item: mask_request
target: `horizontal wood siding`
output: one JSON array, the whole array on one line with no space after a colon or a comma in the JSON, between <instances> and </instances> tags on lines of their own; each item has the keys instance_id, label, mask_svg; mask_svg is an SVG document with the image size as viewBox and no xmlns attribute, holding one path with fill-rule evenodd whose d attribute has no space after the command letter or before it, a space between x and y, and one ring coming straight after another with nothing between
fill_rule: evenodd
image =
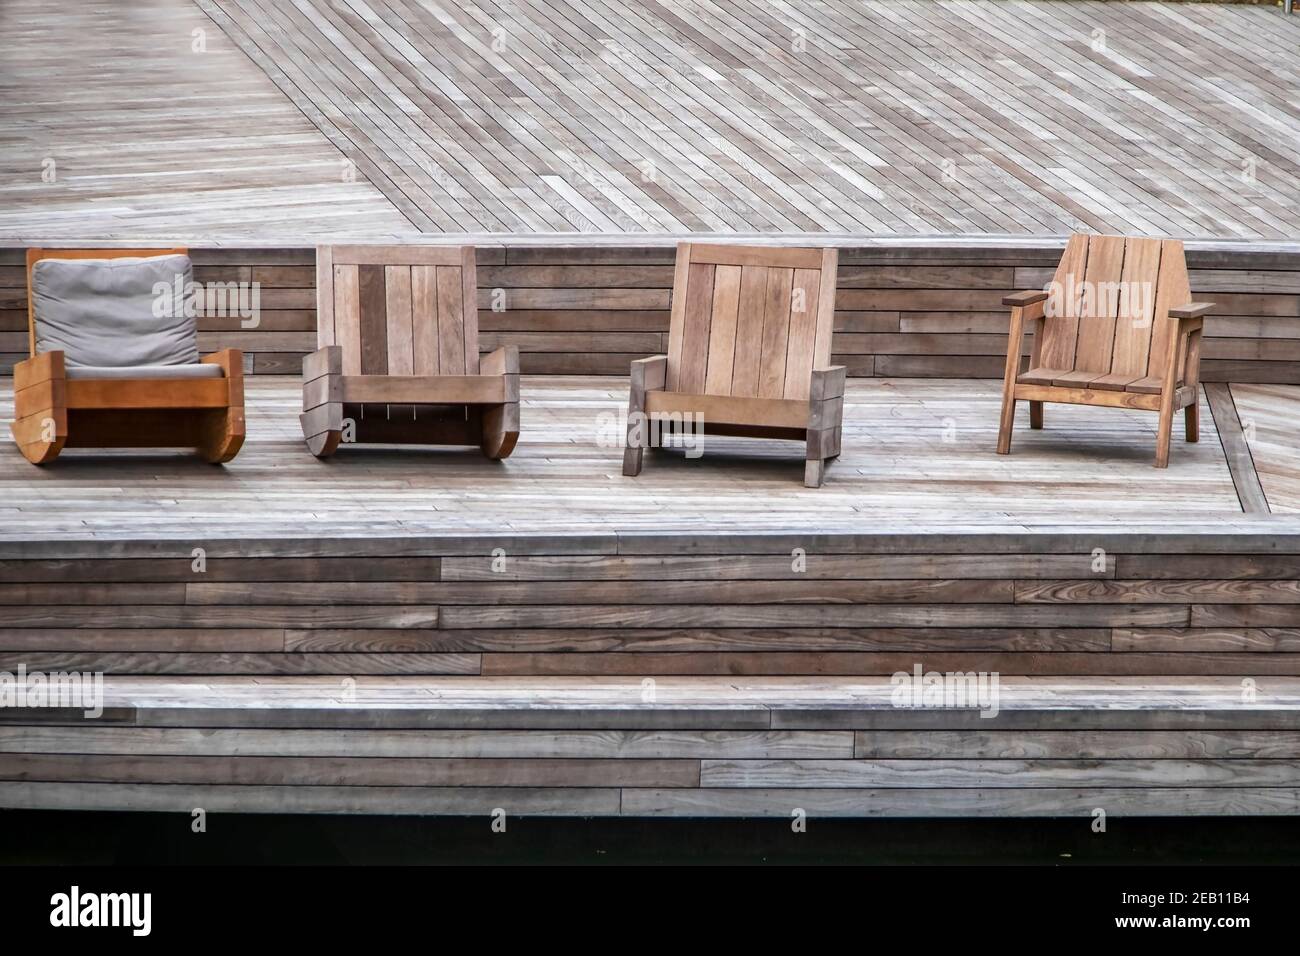
<instances>
[{"instance_id":1,"label":"horizontal wood siding","mask_svg":"<svg viewBox=\"0 0 1300 956\"><path fill-rule=\"evenodd\" d=\"M247 540L212 546L204 572L177 546L123 548L111 542L0 560L0 671L106 670L104 714L91 721L70 710L0 709L0 807L257 812L634 816L865 816L1120 816L1271 815L1300 813L1300 563L1292 537L1276 553L1221 551L1221 543L1137 537L1132 548L1095 554L1076 540L971 535L934 550L907 536L871 549L821 537L798 571L781 538L754 536L666 538L621 535L613 549L556 538L510 539L504 565L486 540L367 542L364 560L351 554L356 542L314 540L311 557L296 543ZM982 718L973 708L894 707L891 673L995 671L1000 679L998 714Z\"/></svg>"},{"instance_id":2,"label":"horizontal wood siding","mask_svg":"<svg viewBox=\"0 0 1300 956\"><path fill-rule=\"evenodd\" d=\"M1000 300L1008 292L1041 287L1052 275L1060 250L1003 246L972 250L904 246L878 249L841 248L833 360L847 367L849 376L995 378L1002 376L1008 316ZM627 374L631 360L666 351L673 256L671 245L634 247L480 244L478 248L480 350L485 353L503 345L517 345L524 374ZM1201 378L1207 382L1300 383L1300 254L1262 251L1195 251L1187 252L1194 298L1218 303L1206 326ZM262 314L258 328L243 328L238 317L200 319L200 347L204 352L232 346L244 350L249 374L298 374L302 356L315 348L314 256L311 249L192 249L197 282L260 282ZM25 354L27 319L21 248L0 248L0 368L6 372Z\"/></svg>"},{"instance_id":3,"label":"horizontal wood siding","mask_svg":"<svg viewBox=\"0 0 1300 956\"><path fill-rule=\"evenodd\" d=\"M1178 553L1055 551L996 534L996 545L975 534L966 549L929 551L914 543L906 553L809 550L805 570L759 541L730 550L704 540L698 547L659 545L660 553L590 553L537 539L522 554L513 540L495 570L490 547L415 558L374 548L363 561L336 555L278 557L275 542L248 543L247 557L214 552L203 571L193 571L190 557L14 558L0 559L0 668L99 670L112 674L235 674L569 676L598 675L890 675L920 663L930 670L995 670L1008 675L1150 675L1300 676L1300 565L1294 555Z\"/></svg>"}]
</instances>

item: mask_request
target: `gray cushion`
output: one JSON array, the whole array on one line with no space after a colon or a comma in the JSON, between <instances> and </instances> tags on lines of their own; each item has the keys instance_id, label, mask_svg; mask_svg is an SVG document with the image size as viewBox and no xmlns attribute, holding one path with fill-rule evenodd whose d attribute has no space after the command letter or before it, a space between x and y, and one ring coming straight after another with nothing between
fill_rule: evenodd
<instances>
[{"instance_id":1,"label":"gray cushion","mask_svg":"<svg viewBox=\"0 0 1300 956\"><path fill-rule=\"evenodd\" d=\"M71 379L177 379L218 378L223 377L224 371L220 365L210 364L111 367L95 366L71 366L66 368L66 378Z\"/></svg>"},{"instance_id":2,"label":"gray cushion","mask_svg":"<svg viewBox=\"0 0 1300 956\"><path fill-rule=\"evenodd\" d=\"M172 255L143 258L40 260L34 265L32 285L37 353L64 350L67 366L120 367L193 365L198 363L197 324L193 314L192 269L188 255ZM182 295L176 296L178 275Z\"/></svg>"}]
</instances>

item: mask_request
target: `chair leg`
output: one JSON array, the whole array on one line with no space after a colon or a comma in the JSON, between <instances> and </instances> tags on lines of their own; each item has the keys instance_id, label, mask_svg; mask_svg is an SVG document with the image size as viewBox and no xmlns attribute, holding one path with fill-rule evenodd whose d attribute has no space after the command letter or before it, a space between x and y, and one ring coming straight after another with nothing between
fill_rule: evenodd
<instances>
[{"instance_id":1,"label":"chair leg","mask_svg":"<svg viewBox=\"0 0 1300 956\"><path fill-rule=\"evenodd\" d=\"M316 457L322 459L332 456L336 451L341 441L342 430L331 429L314 435L308 436L305 440L309 451Z\"/></svg>"},{"instance_id":2,"label":"chair leg","mask_svg":"<svg viewBox=\"0 0 1300 956\"><path fill-rule=\"evenodd\" d=\"M633 361L630 379L628 414L626 425L622 474L627 477L634 477L640 474L643 465L644 451L651 443L652 424L645 412L645 397L648 383L657 388L662 386L666 358L663 363L653 360Z\"/></svg>"},{"instance_id":3,"label":"chair leg","mask_svg":"<svg viewBox=\"0 0 1300 956\"><path fill-rule=\"evenodd\" d=\"M622 475L630 477L638 476L641 471L643 460L643 449L640 447L625 447L624 452Z\"/></svg>"},{"instance_id":4,"label":"chair leg","mask_svg":"<svg viewBox=\"0 0 1300 956\"><path fill-rule=\"evenodd\" d=\"M244 408L240 407L210 413L200 427L201 441L197 449L200 456L206 461L213 464L223 464L233 459L241 448L245 438Z\"/></svg>"},{"instance_id":5,"label":"chair leg","mask_svg":"<svg viewBox=\"0 0 1300 956\"><path fill-rule=\"evenodd\" d=\"M825 459L807 459L806 464L804 484L806 488L820 488L823 483L825 471Z\"/></svg>"},{"instance_id":6,"label":"chair leg","mask_svg":"<svg viewBox=\"0 0 1300 956\"><path fill-rule=\"evenodd\" d=\"M300 414L300 422L308 449L316 458L326 458L333 455L341 442L343 425L343 407L341 403L327 403Z\"/></svg>"},{"instance_id":7,"label":"chair leg","mask_svg":"<svg viewBox=\"0 0 1300 956\"><path fill-rule=\"evenodd\" d=\"M997 453L1004 455L1009 454L1011 445L1012 429L1014 423L1016 400L1012 395L1004 395L1000 421L997 448Z\"/></svg>"},{"instance_id":8,"label":"chair leg","mask_svg":"<svg viewBox=\"0 0 1300 956\"><path fill-rule=\"evenodd\" d=\"M1157 441L1154 468L1167 468L1170 450L1173 414L1172 396L1170 400L1162 402L1159 414Z\"/></svg>"},{"instance_id":9,"label":"chair leg","mask_svg":"<svg viewBox=\"0 0 1300 956\"><path fill-rule=\"evenodd\" d=\"M62 409L47 409L34 412L17 419L11 425L11 432L23 457L35 465L42 465L52 461L59 455L67 440L67 412Z\"/></svg>"},{"instance_id":10,"label":"chair leg","mask_svg":"<svg viewBox=\"0 0 1300 956\"><path fill-rule=\"evenodd\" d=\"M1030 425L1031 429L1039 430L1043 428L1043 415L1044 403L1040 401L1031 401L1029 402L1030 420Z\"/></svg>"},{"instance_id":11,"label":"chair leg","mask_svg":"<svg viewBox=\"0 0 1300 956\"><path fill-rule=\"evenodd\" d=\"M484 455L490 459L499 460L509 457L516 445L519 433L519 406L517 402L508 402L501 405L483 407L481 418L482 437L481 446Z\"/></svg>"},{"instance_id":12,"label":"chair leg","mask_svg":"<svg viewBox=\"0 0 1300 956\"><path fill-rule=\"evenodd\" d=\"M1185 410L1185 440L1189 443L1195 443L1199 442L1200 428L1199 402L1194 400Z\"/></svg>"}]
</instances>

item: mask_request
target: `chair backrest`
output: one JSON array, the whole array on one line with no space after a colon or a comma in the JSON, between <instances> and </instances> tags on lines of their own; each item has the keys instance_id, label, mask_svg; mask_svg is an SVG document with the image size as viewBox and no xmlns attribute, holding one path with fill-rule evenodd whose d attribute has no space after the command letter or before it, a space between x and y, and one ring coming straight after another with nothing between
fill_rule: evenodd
<instances>
[{"instance_id":1,"label":"chair backrest","mask_svg":"<svg viewBox=\"0 0 1300 956\"><path fill-rule=\"evenodd\" d=\"M837 265L836 249L761 247L682 243L677 250L665 388L679 393L795 399L808 398L812 369L830 366Z\"/></svg>"},{"instance_id":2,"label":"chair backrest","mask_svg":"<svg viewBox=\"0 0 1300 956\"><path fill-rule=\"evenodd\" d=\"M88 259L143 258L170 255L188 255L187 248L153 249L57 249L27 248L26 253L26 283L29 323L29 354L34 357L37 353L36 317L35 298L33 291L33 273L36 263L44 259L61 259L65 260Z\"/></svg>"},{"instance_id":3,"label":"chair backrest","mask_svg":"<svg viewBox=\"0 0 1300 956\"><path fill-rule=\"evenodd\" d=\"M318 321L318 346L341 345L344 375L475 375L479 373L476 270L473 246L337 245L317 247Z\"/></svg>"},{"instance_id":4,"label":"chair backrest","mask_svg":"<svg viewBox=\"0 0 1300 956\"><path fill-rule=\"evenodd\" d=\"M1176 240L1073 234L1055 274L1046 306L1050 318L1045 325L1040 361L1042 367L1142 378L1164 374L1171 325L1167 315L1170 309L1190 302L1190 286L1182 242Z\"/></svg>"}]
</instances>

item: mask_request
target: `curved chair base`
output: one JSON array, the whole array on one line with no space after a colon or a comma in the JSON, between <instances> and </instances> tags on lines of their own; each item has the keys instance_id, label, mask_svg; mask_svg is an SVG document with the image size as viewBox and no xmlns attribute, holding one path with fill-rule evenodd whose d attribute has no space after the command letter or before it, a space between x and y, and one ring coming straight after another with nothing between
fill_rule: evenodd
<instances>
[{"instance_id":1,"label":"curved chair base","mask_svg":"<svg viewBox=\"0 0 1300 956\"><path fill-rule=\"evenodd\" d=\"M19 449L22 455L30 462L37 465L43 465L55 459L63 449L66 439L62 436L52 441L39 441L26 444L19 444Z\"/></svg>"},{"instance_id":2,"label":"curved chair base","mask_svg":"<svg viewBox=\"0 0 1300 956\"><path fill-rule=\"evenodd\" d=\"M319 459L324 459L333 455L336 451L341 440L341 430L329 430L315 435L306 436L305 441L310 452Z\"/></svg>"}]
</instances>

